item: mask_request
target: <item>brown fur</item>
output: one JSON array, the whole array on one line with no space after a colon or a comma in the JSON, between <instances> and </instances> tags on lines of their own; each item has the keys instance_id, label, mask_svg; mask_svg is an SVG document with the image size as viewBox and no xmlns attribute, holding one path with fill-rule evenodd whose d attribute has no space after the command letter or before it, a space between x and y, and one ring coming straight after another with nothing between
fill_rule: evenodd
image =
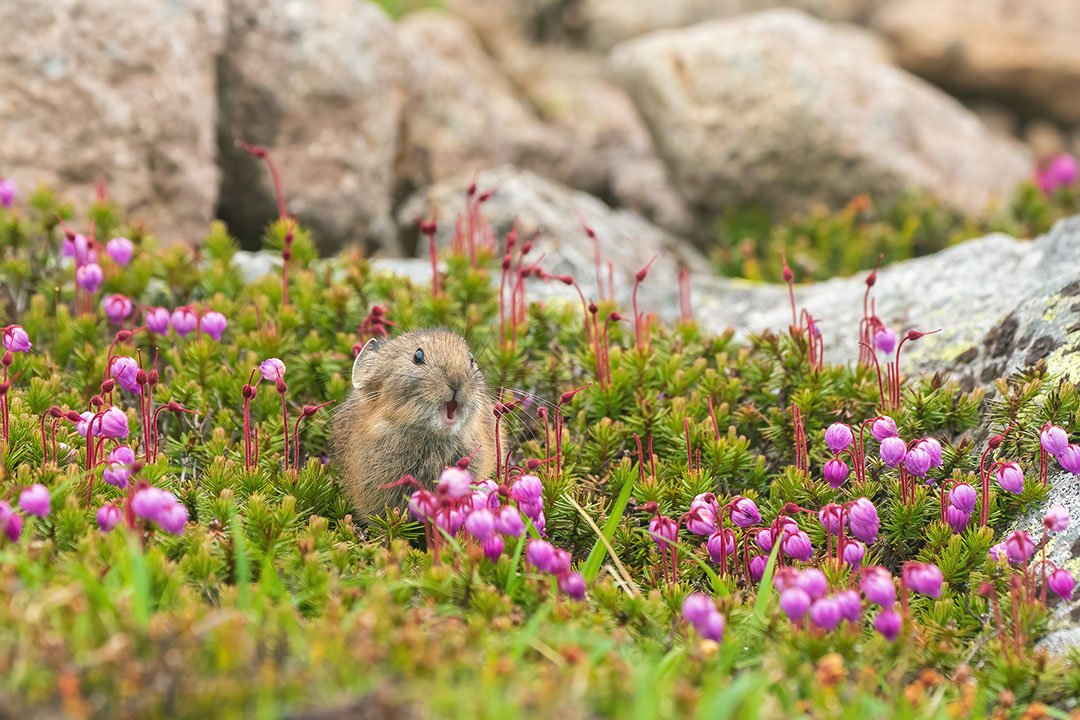
<instances>
[{"instance_id":1,"label":"brown fur","mask_svg":"<svg viewBox=\"0 0 1080 720\"><path fill-rule=\"evenodd\" d=\"M443 329L413 331L389 340L371 341L357 357L353 369L353 390L335 417L333 446L342 470L342 482L354 504L358 515L365 518L388 507L403 507L412 487L381 488L411 474L424 487L432 489L443 469L477 450L468 469L478 478L487 478L494 472L496 447L493 405L482 376L463 337ZM443 425L447 403L457 387L456 423L450 428ZM424 350L425 362L419 366L412 361L418 348Z\"/></svg>"}]
</instances>

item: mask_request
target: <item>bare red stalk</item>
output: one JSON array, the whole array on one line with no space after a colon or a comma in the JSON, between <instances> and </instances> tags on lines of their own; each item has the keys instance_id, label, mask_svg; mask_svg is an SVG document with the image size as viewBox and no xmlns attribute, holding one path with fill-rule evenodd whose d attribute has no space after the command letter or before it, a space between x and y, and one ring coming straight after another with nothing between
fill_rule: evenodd
<instances>
[{"instance_id":1,"label":"bare red stalk","mask_svg":"<svg viewBox=\"0 0 1080 720\"><path fill-rule=\"evenodd\" d=\"M154 441L153 460L155 463L159 449L158 444L159 437L157 429L158 417L162 411L167 411L175 413L183 412L195 415L199 414L195 411L184 408L174 401L170 401L156 410L153 417Z\"/></svg>"},{"instance_id":2,"label":"bare red stalk","mask_svg":"<svg viewBox=\"0 0 1080 720\"><path fill-rule=\"evenodd\" d=\"M720 440L720 433L717 420L715 413L711 396L707 398L709 414L713 424L716 442Z\"/></svg>"},{"instance_id":3,"label":"bare red stalk","mask_svg":"<svg viewBox=\"0 0 1080 720\"><path fill-rule=\"evenodd\" d=\"M686 445L688 467L688 471L693 471L693 466L691 450L690 432L689 425L689 419L684 417L684 429Z\"/></svg>"},{"instance_id":4,"label":"bare red stalk","mask_svg":"<svg viewBox=\"0 0 1080 720\"><path fill-rule=\"evenodd\" d=\"M681 320L686 323L693 322L690 289L689 271L685 267L680 269L679 274L679 291Z\"/></svg>"},{"instance_id":5,"label":"bare red stalk","mask_svg":"<svg viewBox=\"0 0 1080 720\"><path fill-rule=\"evenodd\" d=\"M637 298L638 287L645 279L649 268L657 258L655 255L635 276L635 282L632 295L632 301L635 325L635 341L636 347L640 350L644 350L644 345L642 339L642 323L641 316L638 309Z\"/></svg>"},{"instance_id":6,"label":"bare red stalk","mask_svg":"<svg viewBox=\"0 0 1080 720\"><path fill-rule=\"evenodd\" d=\"M990 468L985 468L985 462L988 455L999 447L1007 435L1015 424L1014 422L999 435L993 436L988 442L988 446L981 457L980 464L980 477L982 485L980 525L984 527L988 524L989 516L989 507L991 494L990 478L990 474L998 463L994 463Z\"/></svg>"},{"instance_id":7,"label":"bare red stalk","mask_svg":"<svg viewBox=\"0 0 1080 720\"><path fill-rule=\"evenodd\" d=\"M275 190L279 213L279 219L284 220L287 216L280 177L278 172L268 152L267 148L260 146L250 145L244 142L237 140L235 144L241 149L264 161L271 174Z\"/></svg>"},{"instance_id":8,"label":"bare red stalk","mask_svg":"<svg viewBox=\"0 0 1080 720\"><path fill-rule=\"evenodd\" d=\"M644 483L645 477L645 473L644 469L645 465L644 456L641 440L637 433L633 433L637 445L639 456L639 478L642 483Z\"/></svg>"},{"instance_id":9,"label":"bare red stalk","mask_svg":"<svg viewBox=\"0 0 1080 720\"><path fill-rule=\"evenodd\" d=\"M877 271L883 256L879 254L878 260L873 271L868 275L865 281L866 287L863 303L863 317L859 325L860 339L859 364L867 364L868 359L874 356L874 350L872 346L872 338L877 320L872 308L868 308L869 295L872 288L876 284Z\"/></svg>"},{"instance_id":10,"label":"bare red stalk","mask_svg":"<svg viewBox=\"0 0 1080 720\"><path fill-rule=\"evenodd\" d=\"M650 432L648 445L649 455L652 477L657 478L656 468L655 463L655 456L653 452L653 436Z\"/></svg>"},{"instance_id":11,"label":"bare red stalk","mask_svg":"<svg viewBox=\"0 0 1080 720\"><path fill-rule=\"evenodd\" d=\"M503 258L501 266L501 273L499 297L499 311L500 325L499 342L500 348L505 348L507 339L505 327L505 297L506 275L512 264L512 259L509 251Z\"/></svg>"},{"instance_id":12,"label":"bare red stalk","mask_svg":"<svg viewBox=\"0 0 1080 720\"><path fill-rule=\"evenodd\" d=\"M601 387L605 387L605 381L603 367L603 356L601 348L601 335L599 329L597 317L598 311L598 307L595 302L590 302L588 309L592 328L591 333L593 340L593 347L595 359L597 379Z\"/></svg>"},{"instance_id":13,"label":"bare red stalk","mask_svg":"<svg viewBox=\"0 0 1080 720\"><path fill-rule=\"evenodd\" d=\"M604 297L604 289L601 274L601 256L598 239L594 230L588 224L580 213L575 207L574 212L593 246L594 252L594 265L596 277L598 297L602 300Z\"/></svg>"},{"instance_id":14,"label":"bare red stalk","mask_svg":"<svg viewBox=\"0 0 1080 720\"><path fill-rule=\"evenodd\" d=\"M864 346L869 349L869 357L873 360L877 373L879 388L880 407L885 411L886 407L884 389L882 381L880 365L872 347L863 341L860 341L860 346Z\"/></svg>"},{"instance_id":15,"label":"bare red stalk","mask_svg":"<svg viewBox=\"0 0 1080 720\"><path fill-rule=\"evenodd\" d=\"M1046 566L1047 562L1046 557L1048 538L1048 529L1044 524L1043 534L1041 542L1041 578L1042 582L1041 595L1041 603L1045 608L1047 597L1047 581Z\"/></svg>"},{"instance_id":16,"label":"bare red stalk","mask_svg":"<svg viewBox=\"0 0 1080 720\"><path fill-rule=\"evenodd\" d=\"M437 298L440 294L439 281L437 269L436 246L435 236L437 232L437 224L434 212L431 221L419 221L420 232L429 238L429 252L432 275L432 296Z\"/></svg>"},{"instance_id":17,"label":"bare red stalk","mask_svg":"<svg viewBox=\"0 0 1080 720\"><path fill-rule=\"evenodd\" d=\"M293 467L298 471L300 467L300 446L298 430L301 421L314 415L320 409L337 401L335 400L330 400L316 406L304 405L300 416L296 419L293 430L294 448L294 456Z\"/></svg>"},{"instance_id":18,"label":"bare red stalk","mask_svg":"<svg viewBox=\"0 0 1080 720\"><path fill-rule=\"evenodd\" d=\"M556 474L561 476L562 466L562 418L561 407L565 404L570 402L577 393L593 384L587 383L575 389L562 393L556 407L555 427L556 437Z\"/></svg>"},{"instance_id":19,"label":"bare red stalk","mask_svg":"<svg viewBox=\"0 0 1080 720\"><path fill-rule=\"evenodd\" d=\"M895 354L895 358L893 366L892 381L890 388L890 399L893 408L900 408L901 380L899 363L901 351L904 343L909 340L914 341L926 335L937 333L940 329L929 332L925 332L909 331L900 341L897 346Z\"/></svg>"},{"instance_id":20,"label":"bare red stalk","mask_svg":"<svg viewBox=\"0 0 1080 720\"><path fill-rule=\"evenodd\" d=\"M548 410L546 407L542 407L537 410L538 419L542 417L544 422L545 438L545 455L550 455L550 442L549 425Z\"/></svg>"},{"instance_id":21,"label":"bare red stalk","mask_svg":"<svg viewBox=\"0 0 1080 720\"><path fill-rule=\"evenodd\" d=\"M602 345L604 366L608 384L610 385L611 381L611 368L609 350L610 352L610 345L608 337L608 329L612 320L617 322L622 320L622 316L617 312L611 312L608 316L604 323L602 337Z\"/></svg>"},{"instance_id":22,"label":"bare red stalk","mask_svg":"<svg viewBox=\"0 0 1080 720\"><path fill-rule=\"evenodd\" d=\"M794 431L795 448L796 456L796 466L804 472L804 477L809 479L808 455L806 443L806 438L801 415L801 410L797 405L793 403L791 408L791 412Z\"/></svg>"},{"instance_id":23,"label":"bare red stalk","mask_svg":"<svg viewBox=\"0 0 1080 720\"><path fill-rule=\"evenodd\" d=\"M783 278L788 287L790 301L792 312L792 326L791 333L794 335L798 326L796 307L793 289L794 273L788 265L786 259L786 254L782 251L782 263L783 267L782 272Z\"/></svg>"}]
</instances>

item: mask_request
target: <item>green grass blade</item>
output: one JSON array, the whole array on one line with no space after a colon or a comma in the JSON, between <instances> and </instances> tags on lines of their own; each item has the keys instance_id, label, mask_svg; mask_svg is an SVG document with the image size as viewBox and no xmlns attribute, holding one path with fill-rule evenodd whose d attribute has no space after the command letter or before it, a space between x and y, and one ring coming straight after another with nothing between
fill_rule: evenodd
<instances>
[{"instance_id":1,"label":"green grass blade","mask_svg":"<svg viewBox=\"0 0 1080 720\"><path fill-rule=\"evenodd\" d=\"M235 579L237 591L237 602L240 609L246 611L251 609L250 590L250 566L246 543L246 537L240 527L235 507L232 507L229 522L233 544Z\"/></svg>"},{"instance_id":2,"label":"green grass blade","mask_svg":"<svg viewBox=\"0 0 1080 720\"><path fill-rule=\"evenodd\" d=\"M622 576L624 582L632 594L637 595L641 594L632 577L614 550L608 538L605 537L595 522L584 509L568 494L563 495L573 506L598 536L598 541L602 543Z\"/></svg>"},{"instance_id":3,"label":"green grass blade","mask_svg":"<svg viewBox=\"0 0 1080 720\"><path fill-rule=\"evenodd\" d=\"M128 533L129 569L131 574L133 595L132 600L132 615L137 625L142 628L146 628L149 624L152 603L151 592L151 582L142 549L134 533Z\"/></svg>"},{"instance_id":4,"label":"green grass blade","mask_svg":"<svg viewBox=\"0 0 1080 720\"><path fill-rule=\"evenodd\" d=\"M606 546L609 546L631 496L634 482L634 476L629 474L619 493L603 528L601 536L606 542L598 538L588 556L581 571L586 583L591 583L597 575L602 567Z\"/></svg>"},{"instance_id":5,"label":"green grass blade","mask_svg":"<svg viewBox=\"0 0 1080 720\"><path fill-rule=\"evenodd\" d=\"M755 619L759 624L764 623L765 617L770 601L772 595L771 590L773 577L780 547L779 539L773 541L773 546L768 558L767 564L760 583L753 610L753 615Z\"/></svg>"}]
</instances>

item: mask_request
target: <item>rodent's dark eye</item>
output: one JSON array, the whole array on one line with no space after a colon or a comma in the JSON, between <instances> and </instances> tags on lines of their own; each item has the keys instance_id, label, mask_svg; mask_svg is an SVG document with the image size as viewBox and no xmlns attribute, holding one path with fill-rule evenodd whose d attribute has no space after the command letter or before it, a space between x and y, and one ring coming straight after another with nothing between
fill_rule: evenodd
<instances>
[{"instance_id":1,"label":"rodent's dark eye","mask_svg":"<svg viewBox=\"0 0 1080 720\"><path fill-rule=\"evenodd\" d=\"M422 349L418 348L414 354L413 359L414 364L418 365L422 365L425 361L425 357L424 353Z\"/></svg>"},{"instance_id":2,"label":"rodent's dark eye","mask_svg":"<svg viewBox=\"0 0 1080 720\"><path fill-rule=\"evenodd\" d=\"M469 356L470 364L475 367L476 363L474 356L470 351Z\"/></svg>"}]
</instances>

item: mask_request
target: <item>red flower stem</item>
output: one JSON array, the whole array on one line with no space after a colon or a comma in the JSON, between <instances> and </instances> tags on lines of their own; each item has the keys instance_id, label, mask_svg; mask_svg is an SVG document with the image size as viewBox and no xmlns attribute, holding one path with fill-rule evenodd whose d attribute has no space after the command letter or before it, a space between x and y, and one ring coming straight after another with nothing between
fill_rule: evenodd
<instances>
[{"instance_id":1,"label":"red flower stem","mask_svg":"<svg viewBox=\"0 0 1080 720\"><path fill-rule=\"evenodd\" d=\"M720 441L720 433L711 395L707 399L709 413L714 429L714 433L716 441Z\"/></svg>"},{"instance_id":2,"label":"red flower stem","mask_svg":"<svg viewBox=\"0 0 1080 720\"><path fill-rule=\"evenodd\" d=\"M582 304L583 310L584 325L586 334L586 339L591 341L591 329L589 323L589 317L588 306L583 293L577 282L572 280L572 285L578 293Z\"/></svg>"},{"instance_id":3,"label":"red flower stem","mask_svg":"<svg viewBox=\"0 0 1080 720\"><path fill-rule=\"evenodd\" d=\"M687 455L688 471L692 471L693 467L690 438L689 419L684 417L684 429Z\"/></svg>"},{"instance_id":4,"label":"red flower stem","mask_svg":"<svg viewBox=\"0 0 1080 720\"><path fill-rule=\"evenodd\" d=\"M1042 540L1042 544L1041 577L1042 581L1041 598L1041 603L1045 608L1047 597L1046 555L1046 553L1048 538L1048 532L1045 525Z\"/></svg>"},{"instance_id":5,"label":"red flower stem","mask_svg":"<svg viewBox=\"0 0 1080 720\"><path fill-rule=\"evenodd\" d=\"M287 409L285 393L281 391L283 422L283 430L285 437L284 452L285 470L289 470L289 465L288 450L290 445L290 441L288 425Z\"/></svg>"},{"instance_id":6,"label":"red flower stem","mask_svg":"<svg viewBox=\"0 0 1080 720\"><path fill-rule=\"evenodd\" d=\"M639 479L643 484L645 480L645 472L644 468L645 466L644 457L641 440L637 433L633 433L637 445L639 456Z\"/></svg>"},{"instance_id":7,"label":"red flower stem","mask_svg":"<svg viewBox=\"0 0 1080 720\"><path fill-rule=\"evenodd\" d=\"M306 417L313 416L319 409L337 401L335 400L329 400L309 410L306 407L297 419L294 425L293 434L295 452L294 455L294 468L299 470L300 466L299 462L300 458L300 447L298 429L301 421Z\"/></svg>"},{"instance_id":8,"label":"red flower stem","mask_svg":"<svg viewBox=\"0 0 1080 720\"><path fill-rule=\"evenodd\" d=\"M653 436L650 432L648 445L649 453L649 457L651 469L652 477L657 478L656 468L655 463L655 457L653 451Z\"/></svg>"},{"instance_id":9,"label":"red flower stem","mask_svg":"<svg viewBox=\"0 0 1080 720\"><path fill-rule=\"evenodd\" d=\"M279 219L284 220L287 216L280 178L279 174L265 147L251 145L237 140L236 145L242 149L248 152L257 158L264 160L271 174L275 190L279 214Z\"/></svg>"}]
</instances>

